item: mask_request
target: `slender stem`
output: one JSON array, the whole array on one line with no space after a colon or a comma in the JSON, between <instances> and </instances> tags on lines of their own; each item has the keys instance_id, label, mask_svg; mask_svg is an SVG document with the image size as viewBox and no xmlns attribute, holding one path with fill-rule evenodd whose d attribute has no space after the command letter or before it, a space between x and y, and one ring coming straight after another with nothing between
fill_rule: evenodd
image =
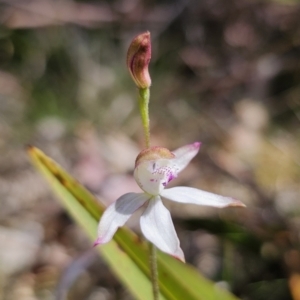
<instances>
[{"instance_id":1,"label":"slender stem","mask_svg":"<svg viewBox=\"0 0 300 300\"><path fill-rule=\"evenodd\" d=\"M157 257L156 248L153 244L149 242L149 246L150 254L149 259L150 257L150 263L151 273L152 283L153 299L155 300L159 300L159 291L158 278L157 261Z\"/></svg>"},{"instance_id":2,"label":"slender stem","mask_svg":"<svg viewBox=\"0 0 300 300\"><path fill-rule=\"evenodd\" d=\"M150 128L149 109L149 104L150 92L149 88L144 88L146 89L139 89L139 105L142 121L144 132L146 148L149 148L150 146Z\"/></svg>"},{"instance_id":3,"label":"slender stem","mask_svg":"<svg viewBox=\"0 0 300 300\"><path fill-rule=\"evenodd\" d=\"M150 148L150 129L149 106L150 92L149 88L144 88L146 89L139 89L139 105L142 121L144 132L145 140L145 144L146 148ZM159 300L159 289L158 278L157 261L156 248L153 244L149 242L149 258L151 274L152 283L153 297L154 300Z\"/></svg>"}]
</instances>

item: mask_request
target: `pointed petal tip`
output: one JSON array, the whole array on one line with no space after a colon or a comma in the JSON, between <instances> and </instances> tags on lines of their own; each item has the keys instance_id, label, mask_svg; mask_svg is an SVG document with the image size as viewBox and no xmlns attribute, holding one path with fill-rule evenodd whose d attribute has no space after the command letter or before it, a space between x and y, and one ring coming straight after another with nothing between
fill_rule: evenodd
<instances>
[{"instance_id":1,"label":"pointed petal tip","mask_svg":"<svg viewBox=\"0 0 300 300\"><path fill-rule=\"evenodd\" d=\"M182 263L186 263L184 255L180 256L172 255L174 258L182 262Z\"/></svg>"},{"instance_id":2,"label":"pointed petal tip","mask_svg":"<svg viewBox=\"0 0 300 300\"><path fill-rule=\"evenodd\" d=\"M230 207L246 207L246 205L240 201L238 200L233 199L233 201L227 206Z\"/></svg>"},{"instance_id":3,"label":"pointed petal tip","mask_svg":"<svg viewBox=\"0 0 300 300\"><path fill-rule=\"evenodd\" d=\"M99 238L94 242L93 247L95 247L103 243L101 242L100 238Z\"/></svg>"},{"instance_id":4,"label":"pointed petal tip","mask_svg":"<svg viewBox=\"0 0 300 300\"><path fill-rule=\"evenodd\" d=\"M200 148L201 144L201 142L194 142L192 145L196 148Z\"/></svg>"},{"instance_id":5,"label":"pointed petal tip","mask_svg":"<svg viewBox=\"0 0 300 300\"><path fill-rule=\"evenodd\" d=\"M180 249L180 245L177 250L173 253L169 254L172 256L176 259L184 263L186 262L185 259L184 253L183 252L181 248Z\"/></svg>"}]
</instances>

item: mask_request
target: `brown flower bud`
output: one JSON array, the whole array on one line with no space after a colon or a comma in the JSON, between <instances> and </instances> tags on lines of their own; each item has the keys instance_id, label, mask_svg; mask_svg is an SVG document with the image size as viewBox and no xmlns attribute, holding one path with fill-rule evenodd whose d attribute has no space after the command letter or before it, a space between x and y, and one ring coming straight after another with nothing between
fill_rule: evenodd
<instances>
[{"instance_id":1,"label":"brown flower bud","mask_svg":"<svg viewBox=\"0 0 300 300\"><path fill-rule=\"evenodd\" d=\"M127 54L127 66L132 77L134 81L138 88L146 88L150 87L151 83L151 79L149 74L148 67L151 57L151 49L150 32L146 32L141 34L134 38L129 47Z\"/></svg>"}]
</instances>

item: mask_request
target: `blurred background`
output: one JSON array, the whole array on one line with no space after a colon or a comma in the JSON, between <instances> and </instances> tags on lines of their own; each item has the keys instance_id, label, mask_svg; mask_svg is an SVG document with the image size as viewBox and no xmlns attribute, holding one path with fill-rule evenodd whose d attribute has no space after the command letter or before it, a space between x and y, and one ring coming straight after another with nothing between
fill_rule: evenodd
<instances>
[{"instance_id":1,"label":"blurred background","mask_svg":"<svg viewBox=\"0 0 300 300\"><path fill-rule=\"evenodd\" d=\"M40 148L57 161L90 190L109 204L125 192L139 190L132 177L134 161L144 143L136 101L136 89L127 71L125 62L127 47L134 36L146 30L151 31L153 52L150 70L152 81L150 110L153 144L173 149L195 141L202 141L201 152L173 184L191 186L239 199L247 205L247 209L232 208L221 210L164 202L170 209L188 263L193 264L202 274L246 300L300 300L300 294L300 68L300 6L297 2L242 0L143 1L139 0L87 1L57 0L0 0L0 299L11 300L61 299L67 294L68 299L108 300L132 299L126 288L122 287L100 257L89 251L91 243L80 228L68 217L40 175L31 166L26 153L26 145L31 144ZM137 217L128 222L139 233Z\"/></svg>"}]
</instances>

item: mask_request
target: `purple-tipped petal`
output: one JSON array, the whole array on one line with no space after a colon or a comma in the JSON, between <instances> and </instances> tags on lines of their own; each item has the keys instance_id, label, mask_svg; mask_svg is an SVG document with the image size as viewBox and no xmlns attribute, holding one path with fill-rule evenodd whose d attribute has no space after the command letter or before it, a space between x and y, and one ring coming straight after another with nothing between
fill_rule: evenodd
<instances>
[{"instance_id":1,"label":"purple-tipped petal","mask_svg":"<svg viewBox=\"0 0 300 300\"><path fill-rule=\"evenodd\" d=\"M178 172L182 171L190 162L197 154L200 148L201 144L200 142L195 142L195 143L184 146L173 151L171 152L176 155L175 156L174 161L179 170Z\"/></svg>"},{"instance_id":2,"label":"purple-tipped petal","mask_svg":"<svg viewBox=\"0 0 300 300\"><path fill-rule=\"evenodd\" d=\"M119 198L106 209L101 218L98 227L98 237L94 245L95 246L109 242L119 227L124 225L131 215L148 200L149 200L151 196L144 193L127 193Z\"/></svg>"},{"instance_id":3,"label":"purple-tipped petal","mask_svg":"<svg viewBox=\"0 0 300 300\"><path fill-rule=\"evenodd\" d=\"M144 236L158 248L162 251L167 253L179 259L184 262L184 256L183 252L180 247L180 245L173 223L169 212L164 206L159 195L149 200L148 206L142 216L140 222L142 231Z\"/></svg>"},{"instance_id":4,"label":"purple-tipped petal","mask_svg":"<svg viewBox=\"0 0 300 300\"><path fill-rule=\"evenodd\" d=\"M219 195L204 191L195 188L185 187L173 187L175 188L166 189L162 191L160 195L170 200L177 202L189 204L194 204L208 206L217 207L221 208L229 206L236 206L245 207L245 205L241 202L232 198Z\"/></svg>"}]
</instances>

